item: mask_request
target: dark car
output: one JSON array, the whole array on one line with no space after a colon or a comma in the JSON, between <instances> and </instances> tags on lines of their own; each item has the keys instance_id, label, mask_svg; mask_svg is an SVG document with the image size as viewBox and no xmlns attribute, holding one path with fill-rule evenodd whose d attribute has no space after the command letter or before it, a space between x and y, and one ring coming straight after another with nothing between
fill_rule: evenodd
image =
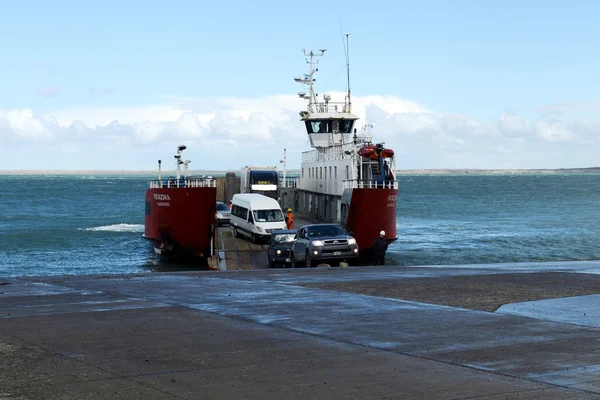
<instances>
[{"instance_id":1,"label":"dark car","mask_svg":"<svg viewBox=\"0 0 600 400\"><path fill-rule=\"evenodd\" d=\"M359 251L356 241L340 224L312 224L301 227L292 246L291 259L293 268L299 263L303 263L308 268L317 265L320 261L329 262L338 262L343 261L350 262L354 262L358 259Z\"/></svg>"},{"instance_id":2,"label":"dark car","mask_svg":"<svg viewBox=\"0 0 600 400\"><path fill-rule=\"evenodd\" d=\"M286 267L291 265L290 252L291 247L294 241L297 230L293 229L294 230L275 230L271 232L270 236L268 252L268 267L272 268L276 266L281 266Z\"/></svg>"}]
</instances>

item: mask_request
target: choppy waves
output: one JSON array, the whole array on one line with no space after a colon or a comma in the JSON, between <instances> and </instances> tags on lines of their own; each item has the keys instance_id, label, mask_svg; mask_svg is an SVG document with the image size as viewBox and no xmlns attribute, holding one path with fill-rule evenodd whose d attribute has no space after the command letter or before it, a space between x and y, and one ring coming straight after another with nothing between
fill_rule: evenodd
<instances>
[{"instance_id":1,"label":"choppy waves","mask_svg":"<svg viewBox=\"0 0 600 400\"><path fill-rule=\"evenodd\" d=\"M87 228L80 228L79 230L87 231L100 232L130 232L139 233L144 232L144 225L134 224L121 223L117 224L102 226Z\"/></svg>"},{"instance_id":2,"label":"choppy waves","mask_svg":"<svg viewBox=\"0 0 600 400\"><path fill-rule=\"evenodd\" d=\"M489 176L468 174L437 176L417 175L401 176L396 232L398 239L389 246L387 264L415 266L454 265L523 262L579 261L600 259L600 174ZM142 235L144 230L146 177L139 176L122 179L112 176L93 179L70 176L51 177L33 176L0 176L0 195L3 201L0 217L0 276L132 273L154 269L155 253Z\"/></svg>"}]
</instances>

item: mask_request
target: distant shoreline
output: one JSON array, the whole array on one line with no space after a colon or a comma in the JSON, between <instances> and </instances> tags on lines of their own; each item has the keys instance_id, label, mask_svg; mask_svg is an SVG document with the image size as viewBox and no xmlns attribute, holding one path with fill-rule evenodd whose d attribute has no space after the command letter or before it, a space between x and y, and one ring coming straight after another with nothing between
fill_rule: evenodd
<instances>
[{"instance_id":1,"label":"distant shoreline","mask_svg":"<svg viewBox=\"0 0 600 400\"><path fill-rule=\"evenodd\" d=\"M588 173L600 173L600 167L589 167L587 168L538 169L409 169L396 171L398 175L462 175L466 174L483 175L516 174L560 174L571 173L575 174ZM134 175L157 176L157 170L0 170L0 175ZM223 175L229 172L239 173L239 171L233 170L216 170L212 171L194 170L189 170L188 175ZM163 170L161 174L165 177L177 175L175 170ZM300 170L287 170L286 172L292 175L299 174Z\"/></svg>"},{"instance_id":2,"label":"distant shoreline","mask_svg":"<svg viewBox=\"0 0 600 400\"><path fill-rule=\"evenodd\" d=\"M397 175L436 175L449 174L453 175L466 174L492 175L499 174L561 174L570 173L574 174L589 173L600 173L600 167L591 167L587 168L572 168L550 169L421 169L397 170Z\"/></svg>"}]
</instances>

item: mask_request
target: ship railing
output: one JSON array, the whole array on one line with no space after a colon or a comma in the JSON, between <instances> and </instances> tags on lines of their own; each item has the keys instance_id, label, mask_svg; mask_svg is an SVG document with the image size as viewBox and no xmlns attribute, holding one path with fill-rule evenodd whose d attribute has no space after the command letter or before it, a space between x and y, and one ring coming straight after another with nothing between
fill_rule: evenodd
<instances>
[{"instance_id":1,"label":"ship railing","mask_svg":"<svg viewBox=\"0 0 600 400\"><path fill-rule=\"evenodd\" d=\"M198 179L195 178L191 179L171 179L153 180L149 181L149 188L185 188L208 187L216 187L216 180L211 178L204 178Z\"/></svg>"},{"instance_id":2,"label":"ship railing","mask_svg":"<svg viewBox=\"0 0 600 400\"><path fill-rule=\"evenodd\" d=\"M343 102L329 102L327 103L314 103L310 105L310 113L347 113L347 104Z\"/></svg>"},{"instance_id":3,"label":"ship railing","mask_svg":"<svg viewBox=\"0 0 600 400\"><path fill-rule=\"evenodd\" d=\"M370 188L379 189L398 189L398 180L344 180L343 185L344 189Z\"/></svg>"}]
</instances>

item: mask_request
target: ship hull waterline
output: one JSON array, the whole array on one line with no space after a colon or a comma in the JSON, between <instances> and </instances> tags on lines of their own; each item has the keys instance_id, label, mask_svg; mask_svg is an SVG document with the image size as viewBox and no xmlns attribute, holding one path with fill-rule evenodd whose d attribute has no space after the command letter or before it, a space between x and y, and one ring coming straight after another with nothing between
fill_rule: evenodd
<instances>
[{"instance_id":1,"label":"ship hull waterline","mask_svg":"<svg viewBox=\"0 0 600 400\"><path fill-rule=\"evenodd\" d=\"M143 237L151 243L155 253L159 256L161 260L197 263L200 266L208 267L208 260L214 253L215 244L216 212L216 187L182 187L180 188L155 188L147 189L145 199L146 205L145 228Z\"/></svg>"}]
</instances>

